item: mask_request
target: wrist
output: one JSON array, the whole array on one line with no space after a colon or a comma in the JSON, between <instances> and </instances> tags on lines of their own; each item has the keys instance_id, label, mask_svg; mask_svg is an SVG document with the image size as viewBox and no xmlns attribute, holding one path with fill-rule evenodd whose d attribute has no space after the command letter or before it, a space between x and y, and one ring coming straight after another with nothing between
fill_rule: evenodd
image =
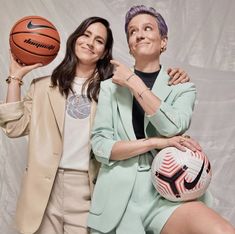
<instances>
[{"instance_id":1,"label":"wrist","mask_svg":"<svg viewBox=\"0 0 235 234\"><path fill-rule=\"evenodd\" d=\"M152 150L152 149L156 148L156 139L154 138L147 138L143 140L146 142L146 146L150 149Z\"/></svg>"},{"instance_id":2,"label":"wrist","mask_svg":"<svg viewBox=\"0 0 235 234\"><path fill-rule=\"evenodd\" d=\"M133 77L135 76L135 73L133 73L129 75L126 79L127 82Z\"/></svg>"},{"instance_id":3,"label":"wrist","mask_svg":"<svg viewBox=\"0 0 235 234\"><path fill-rule=\"evenodd\" d=\"M8 77L13 77L18 79L21 80L23 79L23 76L17 73L12 72L14 73L12 73L10 71Z\"/></svg>"},{"instance_id":4,"label":"wrist","mask_svg":"<svg viewBox=\"0 0 235 234\"><path fill-rule=\"evenodd\" d=\"M130 81L126 82L128 88L132 91L138 92L140 88L142 90L143 87L146 87L144 83L141 79L140 77L135 74L128 80Z\"/></svg>"},{"instance_id":5,"label":"wrist","mask_svg":"<svg viewBox=\"0 0 235 234\"><path fill-rule=\"evenodd\" d=\"M13 82L14 83L16 83L17 82L19 86L22 86L23 84L22 77L18 77L13 75L9 75L6 80L7 83L9 84Z\"/></svg>"},{"instance_id":6,"label":"wrist","mask_svg":"<svg viewBox=\"0 0 235 234\"><path fill-rule=\"evenodd\" d=\"M168 146L168 139L164 138L156 137L152 138L154 139L154 148L160 150Z\"/></svg>"}]
</instances>

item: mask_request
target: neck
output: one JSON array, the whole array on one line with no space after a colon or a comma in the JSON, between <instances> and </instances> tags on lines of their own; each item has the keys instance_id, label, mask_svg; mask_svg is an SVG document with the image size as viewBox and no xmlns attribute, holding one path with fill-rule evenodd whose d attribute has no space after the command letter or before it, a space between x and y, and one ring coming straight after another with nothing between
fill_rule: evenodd
<instances>
[{"instance_id":1,"label":"neck","mask_svg":"<svg viewBox=\"0 0 235 234\"><path fill-rule=\"evenodd\" d=\"M79 63L77 66L76 71L76 76L78 77L82 77L87 78L91 76L94 71L96 67L96 65L93 66Z\"/></svg>"},{"instance_id":2,"label":"neck","mask_svg":"<svg viewBox=\"0 0 235 234\"><path fill-rule=\"evenodd\" d=\"M143 59L136 59L135 64L135 69L143 72L150 72L148 73L154 72L160 70L160 67L159 60L153 60L149 61L142 58Z\"/></svg>"}]
</instances>

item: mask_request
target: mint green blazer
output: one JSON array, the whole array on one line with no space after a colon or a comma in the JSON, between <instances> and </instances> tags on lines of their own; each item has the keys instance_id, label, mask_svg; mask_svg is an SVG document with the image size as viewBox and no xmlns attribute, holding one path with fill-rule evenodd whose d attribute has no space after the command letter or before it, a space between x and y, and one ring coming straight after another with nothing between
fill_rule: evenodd
<instances>
[{"instance_id":1,"label":"mint green blazer","mask_svg":"<svg viewBox=\"0 0 235 234\"><path fill-rule=\"evenodd\" d=\"M101 87L96 115L92 132L92 148L97 160L102 163L92 199L92 203L88 220L88 226L102 232L109 232L116 226L122 217L129 200L136 177L138 166L139 155L130 159L119 161L114 161L110 160L111 151L114 144L120 140L132 140L136 139L132 123L132 110L133 96L127 88L113 84L111 79L101 83ZM144 123L145 133L146 137L161 136L168 137L184 133L189 127L196 95L196 90L194 84L188 83L168 86L169 77L162 67L151 91L160 98L162 102L160 107L153 116L145 115ZM142 170L150 170L150 166L146 163Z\"/></svg>"}]
</instances>

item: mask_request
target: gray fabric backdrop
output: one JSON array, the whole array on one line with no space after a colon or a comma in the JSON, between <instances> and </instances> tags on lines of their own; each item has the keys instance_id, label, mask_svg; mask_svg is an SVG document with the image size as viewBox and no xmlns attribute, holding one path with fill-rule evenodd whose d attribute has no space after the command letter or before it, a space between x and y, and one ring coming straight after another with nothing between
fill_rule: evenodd
<instances>
[{"instance_id":1,"label":"gray fabric backdrop","mask_svg":"<svg viewBox=\"0 0 235 234\"><path fill-rule=\"evenodd\" d=\"M197 102L189 134L200 142L212 163L213 177L210 189L215 198L214 208L222 215L235 225L235 201L234 197L235 191L234 169L235 165L235 142L233 138L235 131L235 91L235 25L235 0L148 0L144 1L136 0L57 0L0 0L0 33L1 37L0 44L0 100L4 101L7 87L5 80L8 74L9 52L8 35L13 24L22 17L28 15L41 15L54 23L60 32L62 42L59 54L55 60L50 65L36 70L25 77L25 84L22 88L23 95L28 87L31 80L35 77L50 74L53 68L60 62L64 55L66 39L83 19L95 15L105 17L110 21L114 34L115 42L114 57L131 66L133 61L129 54L123 28L125 13L130 6L143 3L157 8L167 21L169 28L169 42L167 50L162 57L162 63L166 66L179 66L185 69L190 75L198 90ZM17 233L14 228L12 222L15 210L17 196L19 192L21 177L26 162L27 138L15 139L8 139L0 129L0 233L13 234Z\"/></svg>"}]
</instances>

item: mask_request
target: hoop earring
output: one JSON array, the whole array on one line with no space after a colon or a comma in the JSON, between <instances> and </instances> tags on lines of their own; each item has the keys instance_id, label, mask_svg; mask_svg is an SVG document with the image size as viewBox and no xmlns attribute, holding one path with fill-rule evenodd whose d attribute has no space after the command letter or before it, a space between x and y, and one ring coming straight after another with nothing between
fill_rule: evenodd
<instances>
[{"instance_id":1,"label":"hoop earring","mask_svg":"<svg viewBox=\"0 0 235 234\"><path fill-rule=\"evenodd\" d=\"M166 47L162 47L160 50L160 53L164 52L166 49Z\"/></svg>"}]
</instances>

